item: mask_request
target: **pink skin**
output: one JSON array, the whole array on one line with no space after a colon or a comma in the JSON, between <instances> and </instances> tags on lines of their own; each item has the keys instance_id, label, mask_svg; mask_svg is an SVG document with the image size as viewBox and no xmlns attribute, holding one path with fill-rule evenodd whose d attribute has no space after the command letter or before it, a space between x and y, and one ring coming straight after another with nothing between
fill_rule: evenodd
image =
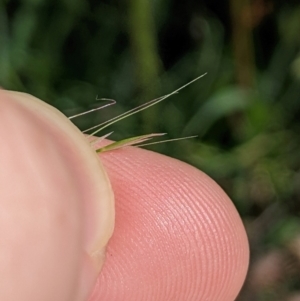
<instances>
[{"instance_id":1,"label":"pink skin","mask_svg":"<svg viewBox=\"0 0 300 301\"><path fill-rule=\"evenodd\" d=\"M114 210L113 195L108 178L96 154L90 147L82 133L63 115L41 101L28 95L14 92L0 91L0 134L1 140L0 163L0 280L0 300L15 301L54 301L79 301L87 298L94 284L103 262L104 248L113 231L114 219Z\"/></svg>"},{"instance_id":2,"label":"pink skin","mask_svg":"<svg viewBox=\"0 0 300 301\"><path fill-rule=\"evenodd\" d=\"M238 293L246 275L249 254L247 238L241 220L230 200L214 181L198 170L182 162L148 151L131 147L102 154L101 159L108 174L115 195L116 209L115 231L106 249L106 260L101 274L97 277L102 265L102 252L112 232L114 220L113 200L105 172L87 143L66 121L59 123L51 114L41 119L43 107L28 114L23 104L29 96L0 91L1 150L0 155L0 235L1 239L0 258L0 300L19 301L52 300L61 301L130 301L134 300L153 301L211 300L232 301ZM87 298L88 293L97 281L91 296Z\"/></svg>"},{"instance_id":3,"label":"pink skin","mask_svg":"<svg viewBox=\"0 0 300 301\"><path fill-rule=\"evenodd\" d=\"M106 262L97 282L93 295L89 301L130 301L134 300L153 301L179 301L186 300L193 301L212 300L231 301L235 299L244 281L247 270L249 255L247 237L239 216L231 201L216 183L206 175L195 168L177 160L152 152L132 147L102 154L101 158L110 178L116 199L116 219L115 230L106 250Z\"/></svg>"}]
</instances>

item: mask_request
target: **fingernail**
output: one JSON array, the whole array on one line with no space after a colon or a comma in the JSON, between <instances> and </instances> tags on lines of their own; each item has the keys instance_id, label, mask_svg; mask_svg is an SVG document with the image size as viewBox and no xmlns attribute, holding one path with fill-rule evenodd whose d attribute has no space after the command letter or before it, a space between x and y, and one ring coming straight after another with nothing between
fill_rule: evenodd
<instances>
[{"instance_id":1,"label":"fingernail","mask_svg":"<svg viewBox=\"0 0 300 301\"><path fill-rule=\"evenodd\" d=\"M112 188L109 179L103 166L97 154L92 151L92 155L94 160L90 160L89 164L93 164L94 166L98 166L89 177L87 185L84 202L85 230L85 251L89 254L97 269L100 270L103 263L103 250L106 246L113 232L114 226L114 197Z\"/></svg>"},{"instance_id":2,"label":"fingernail","mask_svg":"<svg viewBox=\"0 0 300 301\"><path fill-rule=\"evenodd\" d=\"M82 268L79 280L78 289L78 291L76 297L77 297L76 301L82 301L89 300L89 297L92 295L95 284L99 273L98 268L95 268L95 262L92 257L88 254L84 252ZM102 254L103 262L105 256L104 254L105 252L103 248Z\"/></svg>"},{"instance_id":3,"label":"fingernail","mask_svg":"<svg viewBox=\"0 0 300 301\"><path fill-rule=\"evenodd\" d=\"M34 118L35 123L43 125L42 129L46 130L50 137L47 145L51 145L54 147L48 149L51 155L52 148L55 149L55 158L62 161L64 167L62 172L65 173L71 188L70 194L75 193L76 197L73 204L73 197L68 198L68 202L62 204L71 203L75 211L78 225L82 225L82 232L77 234L78 228L70 229L75 231L74 236L78 237L78 247L83 241L82 252L83 256L82 267L82 273L80 276L79 295L86 296L95 282L104 262L104 254L107 243L112 234L114 226L114 198L109 179L103 166L98 156L89 143L86 138L75 125L70 122L68 118L54 108L39 100L29 95L15 92L4 92L3 97L11 100L12 109L20 115L21 120L26 124ZM43 138L46 134L33 125L30 129L31 136L40 137L32 140L32 146ZM45 166L54 168L53 174L56 170L56 166ZM78 267L80 267L81 262L78 262ZM45 159L40 162L47 162ZM80 253L80 249L75 251ZM34 136L31 132L35 132ZM81 301L85 299L77 299Z\"/></svg>"},{"instance_id":4,"label":"fingernail","mask_svg":"<svg viewBox=\"0 0 300 301\"><path fill-rule=\"evenodd\" d=\"M89 294L90 294L103 265L105 257L105 248L113 232L114 226L114 195L106 172L97 154L91 150L90 158L89 162L86 162L87 165L91 164L93 168L86 166L89 170L89 174L82 174L83 196L84 224L84 257L81 276L80 277L79 291L78 295L85 301Z\"/></svg>"}]
</instances>

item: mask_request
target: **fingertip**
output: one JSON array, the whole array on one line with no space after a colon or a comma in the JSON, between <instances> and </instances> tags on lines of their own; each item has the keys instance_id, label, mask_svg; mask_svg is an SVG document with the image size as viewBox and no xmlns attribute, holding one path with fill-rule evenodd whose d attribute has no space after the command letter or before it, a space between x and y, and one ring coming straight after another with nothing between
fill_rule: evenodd
<instances>
[{"instance_id":1,"label":"fingertip","mask_svg":"<svg viewBox=\"0 0 300 301\"><path fill-rule=\"evenodd\" d=\"M241 220L233 204L221 188L210 178L195 168L176 160L151 152L135 148L128 148L102 155L102 159L110 177L116 198L116 229L107 250L109 255L92 300L145 300L149 301L172 300L233 300L237 295L244 281L248 266L249 254L248 240Z\"/></svg>"},{"instance_id":2,"label":"fingertip","mask_svg":"<svg viewBox=\"0 0 300 301\"><path fill-rule=\"evenodd\" d=\"M0 253L0 268L1 272L0 293L0 300L30 300L83 301L82 297L87 295L95 282L103 261L102 253L113 230L114 218L113 194L106 174L98 158L81 133L67 118L54 108L28 94L2 90L0 94L0 118L1 122L0 133L1 142L0 163L1 167L0 178L0 234L2 242Z\"/></svg>"}]
</instances>

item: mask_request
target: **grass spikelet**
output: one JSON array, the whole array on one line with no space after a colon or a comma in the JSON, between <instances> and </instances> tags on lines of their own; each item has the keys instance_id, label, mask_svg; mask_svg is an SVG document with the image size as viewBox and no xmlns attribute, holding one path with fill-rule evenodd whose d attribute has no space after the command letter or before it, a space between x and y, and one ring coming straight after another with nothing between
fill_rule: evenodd
<instances>
[{"instance_id":1,"label":"grass spikelet","mask_svg":"<svg viewBox=\"0 0 300 301\"><path fill-rule=\"evenodd\" d=\"M95 130L87 137L92 145L103 140L112 134L112 132L102 136L102 137L92 139L95 135L102 131L106 128L115 123L129 117L150 107L153 106L177 93L181 90L203 77L208 73L204 73L206 74L201 75L184 85L172 92L168 94L150 101L135 108L123 113L104 122L83 131L85 133ZM113 150L128 146L145 146L168 142L178 141L185 139L195 138L197 136L192 136L172 139L168 139L160 141L152 142L146 142L154 138L165 135L165 133L152 133L128 138L117 141L100 148L96 148L95 151L99 153ZM109 103L97 108L69 117L69 120L95 111L112 105L116 103L116 101L111 99L102 98L101 100L105 100L109 101ZM98 98L95 99L99 100Z\"/></svg>"}]
</instances>

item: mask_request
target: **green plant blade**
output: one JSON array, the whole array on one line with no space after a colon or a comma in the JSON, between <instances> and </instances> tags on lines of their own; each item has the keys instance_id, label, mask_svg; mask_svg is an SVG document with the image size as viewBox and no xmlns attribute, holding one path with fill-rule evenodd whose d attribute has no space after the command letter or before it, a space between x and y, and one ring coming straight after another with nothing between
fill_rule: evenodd
<instances>
[{"instance_id":1,"label":"green plant blade","mask_svg":"<svg viewBox=\"0 0 300 301\"><path fill-rule=\"evenodd\" d=\"M123 147L136 145L147 141L155 137L165 135L165 133L152 133L154 134L149 134L133 137L129 138L114 142L106 146L96 149L97 154L98 153L114 150L118 149Z\"/></svg>"}]
</instances>

